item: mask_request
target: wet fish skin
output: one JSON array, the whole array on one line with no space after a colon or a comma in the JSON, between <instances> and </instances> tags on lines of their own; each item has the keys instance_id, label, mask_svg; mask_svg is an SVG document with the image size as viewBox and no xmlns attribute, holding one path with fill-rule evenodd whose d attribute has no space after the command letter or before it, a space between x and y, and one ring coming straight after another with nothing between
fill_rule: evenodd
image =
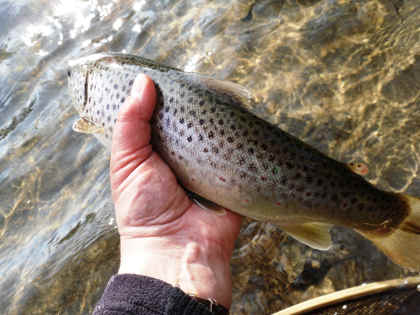
<instances>
[{"instance_id":1,"label":"wet fish skin","mask_svg":"<svg viewBox=\"0 0 420 315\"><path fill-rule=\"evenodd\" d=\"M419 249L418 245L413 245L412 234L419 234L420 208L418 199L378 190L343 164L331 159L294 137L245 110L242 103L247 102L245 91L232 83L223 82L202 75L183 72L175 68L163 66L138 56L115 54L91 56L73 63L69 83L75 106L82 118L94 126L103 128L103 134L99 136L110 149L112 132L118 113L138 73L145 73L153 79L158 91L158 100L152 120L152 146L170 166L185 188L213 202L246 216L259 220L275 222L294 237L313 247L325 249L329 247L329 237L323 239L331 223L353 228L372 240L389 255L399 262L411 267L420 261L420 254L401 259L399 253L390 253L389 246L395 251L394 244L385 246L386 240L395 238L395 232L401 230L409 234L410 250Z\"/></svg>"}]
</instances>

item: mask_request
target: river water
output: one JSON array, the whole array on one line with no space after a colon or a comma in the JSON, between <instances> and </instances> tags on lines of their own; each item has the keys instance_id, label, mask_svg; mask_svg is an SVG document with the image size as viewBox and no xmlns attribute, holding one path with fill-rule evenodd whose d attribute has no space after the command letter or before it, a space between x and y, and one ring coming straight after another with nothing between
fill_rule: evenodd
<instances>
[{"instance_id":1,"label":"river water","mask_svg":"<svg viewBox=\"0 0 420 315\"><path fill-rule=\"evenodd\" d=\"M194 71L237 82L249 88L260 105L250 110L300 138L332 157L344 162L361 162L367 169L366 178L382 189L420 196L420 11L419 0L220 0L102 1L0 0L0 308L4 314L87 314L91 312L109 278L118 268L119 248L108 179L108 154L94 137L74 133L71 127L77 116L71 105L67 89L66 75L68 60L91 53L112 51L136 54L189 71ZM326 252L312 250L288 237L272 224L245 220L232 260L234 288L231 314L267 314L315 296L367 282L401 277L410 273L391 262L367 241L351 231L340 228L333 229L334 248Z\"/></svg>"}]
</instances>

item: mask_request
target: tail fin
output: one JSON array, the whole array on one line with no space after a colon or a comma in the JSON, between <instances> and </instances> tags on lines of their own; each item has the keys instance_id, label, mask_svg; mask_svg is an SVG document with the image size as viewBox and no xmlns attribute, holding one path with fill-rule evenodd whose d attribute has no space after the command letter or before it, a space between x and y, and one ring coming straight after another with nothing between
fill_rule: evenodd
<instances>
[{"instance_id":1,"label":"tail fin","mask_svg":"<svg viewBox=\"0 0 420 315\"><path fill-rule=\"evenodd\" d=\"M385 237L379 237L359 231L357 231L370 240L389 257L396 263L413 271L420 271L420 199L410 196L404 195L405 199L409 202L410 212L407 217L393 233Z\"/></svg>"}]
</instances>

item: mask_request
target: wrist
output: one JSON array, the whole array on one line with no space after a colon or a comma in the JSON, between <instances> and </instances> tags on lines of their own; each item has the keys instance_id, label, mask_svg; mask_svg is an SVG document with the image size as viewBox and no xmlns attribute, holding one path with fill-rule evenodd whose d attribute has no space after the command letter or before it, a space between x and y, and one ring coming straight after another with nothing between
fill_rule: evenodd
<instances>
[{"instance_id":1,"label":"wrist","mask_svg":"<svg viewBox=\"0 0 420 315\"><path fill-rule=\"evenodd\" d=\"M124 273L137 274L147 276L161 280L179 288L188 294L204 299L212 299L217 301L217 303L229 308L231 303L232 288L231 284L230 261L231 250L223 248L220 244L207 241L187 240L183 238L178 240L172 236L171 238L160 237L142 238L121 238L121 263L119 271L120 274Z\"/></svg>"}]
</instances>

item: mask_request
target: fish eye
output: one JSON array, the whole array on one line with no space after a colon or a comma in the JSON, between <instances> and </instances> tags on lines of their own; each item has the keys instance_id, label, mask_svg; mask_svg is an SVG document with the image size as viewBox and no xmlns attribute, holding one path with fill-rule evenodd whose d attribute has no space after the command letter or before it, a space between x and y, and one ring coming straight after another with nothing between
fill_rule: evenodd
<instances>
[{"instance_id":1,"label":"fish eye","mask_svg":"<svg viewBox=\"0 0 420 315\"><path fill-rule=\"evenodd\" d=\"M67 76L70 77L71 75L71 71L69 69L67 72Z\"/></svg>"}]
</instances>

